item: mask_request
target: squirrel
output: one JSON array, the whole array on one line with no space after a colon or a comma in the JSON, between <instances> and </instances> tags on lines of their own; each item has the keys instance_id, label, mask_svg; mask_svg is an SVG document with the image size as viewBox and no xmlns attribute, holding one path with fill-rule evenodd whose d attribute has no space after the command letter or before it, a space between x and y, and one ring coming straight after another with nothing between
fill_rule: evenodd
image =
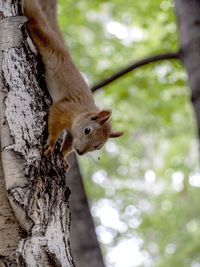
<instances>
[{"instance_id":1,"label":"squirrel","mask_svg":"<svg viewBox=\"0 0 200 267\"><path fill-rule=\"evenodd\" d=\"M115 138L123 135L123 132L117 132L113 131L110 120L111 110L100 110L95 103L90 89L80 73L72 59L58 26L57 17L57 0L23 0L23 11L28 20L26 24L27 29L41 57L45 71L45 79L48 90L53 102L49 110L48 119L48 137L46 145L44 146L45 152L45 156L49 156L53 151L60 134L65 128L67 131L67 137L62 148L62 154L66 164L66 171L70 167L66 158L74 149L80 156L88 152L101 149L106 141L110 138Z\"/></svg>"}]
</instances>

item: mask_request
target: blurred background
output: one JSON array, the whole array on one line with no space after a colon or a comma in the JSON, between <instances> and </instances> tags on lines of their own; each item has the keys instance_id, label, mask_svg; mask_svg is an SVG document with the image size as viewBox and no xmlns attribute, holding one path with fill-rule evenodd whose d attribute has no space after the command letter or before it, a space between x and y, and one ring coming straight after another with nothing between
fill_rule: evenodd
<instances>
[{"instance_id":1,"label":"blurred background","mask_svg":"<svg viewBox=\"0 0 200 267\"><path fill-rule=\"evenodd\" d=\"M198 152L199 147L196 132L196 123L191 105L186 71L178 60L170 61L166 60L151 64L137 69L95 93L94 95L99 107L109 108L113 110L112 118L115 129L124 131L125 135L118 139L108 141L102 150L79 158L85 186L96 227L96 231L104 256L106 267L134 267L171 266L200 267L200 174ZM90 86L94 84L132 62L159 53L178 50L178 32L174 10L173 2L168 0L147 0L143 1L117 0L107 1L101 0L59 0L59 23L74 60Z\"/></svg>"}]
</instances>

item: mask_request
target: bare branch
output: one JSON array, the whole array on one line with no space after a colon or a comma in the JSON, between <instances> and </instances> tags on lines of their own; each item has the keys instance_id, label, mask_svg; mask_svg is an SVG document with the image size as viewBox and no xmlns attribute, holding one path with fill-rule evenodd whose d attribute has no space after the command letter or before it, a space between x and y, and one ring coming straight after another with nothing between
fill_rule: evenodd
<instances>
[{"instance_id":1,"label":"bare branch","mask_svg":"<svg viewBox=\"0 0 200 267\"><path fill-rule=\"evenodd\" d=\"M143 66L147 64L161 60L172 59L178 59L180 58L179 53L179 51L175 52L171 52L157 55L149 57L133 63L123 69L119 71L107 78L97 84L91 88L92 92L94 92L99 89L105 86L118 79L122 76L139 67Z\"/></svg>"}]
</instances>

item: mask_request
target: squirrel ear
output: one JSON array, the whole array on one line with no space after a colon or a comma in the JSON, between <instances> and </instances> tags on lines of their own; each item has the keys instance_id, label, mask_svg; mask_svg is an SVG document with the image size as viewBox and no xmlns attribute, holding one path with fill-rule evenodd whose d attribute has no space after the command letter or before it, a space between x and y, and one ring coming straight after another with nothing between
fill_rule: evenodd
<instances>
[{"instance_id":1,"label":"squirrel ear","mask_svg":"<svg viewBox=\"0 0 200 267\"><path fill-rule=\"evenodd\" d=\"M121 136L125 133L123 132L111 132L109 137L112 138L116 138Z\"/></svg>"},{"instance_id":2,"label":"squirrel ear","mask_svg":"<svg viewBox=\"0 0 200 267\"><path fill-rule=\"evenodd\" d=\"M112 112L109 110L103 110L101 111L93 116L93 117L90 118L93 120L98 120L98 122L103 123L105 123L110 117Z\"/></svg>"},{"instance_id":3,"label":"squirrel ear","mask_svg":"<svg viewBox=\"0 0 200 267\"><path fill-rule=\"evenodd\" d=\"M99 120L101 123L105 123L110 117L112 112L109 110L103 110L98 113Z\"/></svg>"}]
</instances>

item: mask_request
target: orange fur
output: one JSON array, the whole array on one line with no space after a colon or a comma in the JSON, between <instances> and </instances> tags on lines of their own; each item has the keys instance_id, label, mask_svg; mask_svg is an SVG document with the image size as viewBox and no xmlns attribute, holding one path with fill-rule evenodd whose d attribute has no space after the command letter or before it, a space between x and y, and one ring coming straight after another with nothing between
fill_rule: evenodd
<instances>
[{"instance_id":1,"label":"orange fur","mask_svg":"<svg viewBox=\"0 0 200 267\"><path fill-rule=\"evenodd\" d=\"M25 15L29 18L27 24L27 28L35 45L40 53L45 69L45 77L47 86L50 94L54 102L49 111L48 126L48 139L45 148L45 155L50 155L54 148L57 140L63 129L67 129L69 137L63 147L63 156L66 161L66 156L74 149L81 155L93 150L100 149L109 137L120 137L123 133L119 132L115 134L112 130L110 120L111 112L106 110L100 111L96 105L90 90L74 63L65 44L57 23L56 10L57 0L24 0L23 6Z\"/></svg>"}]
</instances>

